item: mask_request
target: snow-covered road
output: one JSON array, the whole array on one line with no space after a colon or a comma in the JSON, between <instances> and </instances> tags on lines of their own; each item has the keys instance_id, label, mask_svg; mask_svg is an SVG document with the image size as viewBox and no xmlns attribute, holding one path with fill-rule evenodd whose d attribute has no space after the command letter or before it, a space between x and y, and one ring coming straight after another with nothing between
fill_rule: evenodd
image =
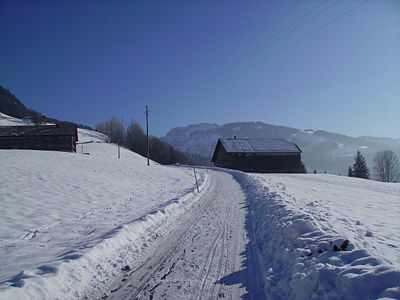
<instances>
[{"instance_id":1,"label":"snow-covered road","mask_svg":"<svg viewBox=\"0 0 400 300\"><path fill-rule=\"evenodd\" d=\"M248 212L243 192L239 184L228 173L210 171L211 187L197 203L190 212L178 220L174 229L159 240L154 252L149 254L147 258L139 265L126 272L103 297L109 299L260 299L265 299L259 266L256 261L257 257L247 232L251 234Z\"/></svg>"}]
</instances>

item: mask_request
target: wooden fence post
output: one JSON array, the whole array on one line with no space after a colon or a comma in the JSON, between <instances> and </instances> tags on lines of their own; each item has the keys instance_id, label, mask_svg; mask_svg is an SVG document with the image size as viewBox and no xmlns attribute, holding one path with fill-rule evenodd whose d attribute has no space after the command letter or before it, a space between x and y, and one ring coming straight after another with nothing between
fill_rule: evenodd
<instances>
[{"instance_id":1,"label":"wooden fence post","mask_svg":"<svg viewBox=\"0 0 400 300\"><path fill-rule=\"evenodd\" d=\"M193 168L194 174L195 179L198 193L199 193L199 189L196 173L195 168Z\"/></svg>"}]
</instances>

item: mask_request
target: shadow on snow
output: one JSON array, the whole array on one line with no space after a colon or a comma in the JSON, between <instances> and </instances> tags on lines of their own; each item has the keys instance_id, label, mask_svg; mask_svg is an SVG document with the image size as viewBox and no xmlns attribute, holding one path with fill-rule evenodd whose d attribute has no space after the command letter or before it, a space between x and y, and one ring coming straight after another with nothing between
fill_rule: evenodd
<instances>
[{"instance_id":1,"label":"shadow on snow","mask_svg":"<svg viewBox=\"0 0 400 300\"><path fill-rule=\"evenodd\" d=\"M264 283L263 276L262 266L258 258L256 237L254 231L251 208L248 204L250 203L248 196L245 192L246 198L241 209L247 209L247 213L245 219L245 228L248 240L245 249L240 255L245 258L242 262L242 269L217 280L214 284L226 285L227 286L240 284L240 286L246 288L246 293L242 295L241 299L248 300L252 299L255 300L267 300ZM239 174L229 172L233 177L241 186L242 190L245 191L247 185Z\"/></svg>"}]
</instances>

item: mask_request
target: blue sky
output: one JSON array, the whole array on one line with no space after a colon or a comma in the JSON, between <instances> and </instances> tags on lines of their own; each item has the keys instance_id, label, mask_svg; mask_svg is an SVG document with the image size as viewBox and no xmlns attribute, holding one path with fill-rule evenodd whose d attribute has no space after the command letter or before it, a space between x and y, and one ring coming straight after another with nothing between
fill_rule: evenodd
<instances>
[{"instance_id":1,"label":"blue sky","mask_svg":"<svg viewBox=\"0 0 400 300\"><path fill-rule=\"evenodd\" d=\"M161 136L174 127L204 122L220 124L239 121L257 121L306 129L322 129L354 136L367 135L400 138L400 1L380 0L224 1L69 1L34 2L0 1L0 85L8 89L28 106L49 116L94 126L113 115L144 124L144 106L150 106L150 129L152 134Z\"/></svg>"}]
</instances>

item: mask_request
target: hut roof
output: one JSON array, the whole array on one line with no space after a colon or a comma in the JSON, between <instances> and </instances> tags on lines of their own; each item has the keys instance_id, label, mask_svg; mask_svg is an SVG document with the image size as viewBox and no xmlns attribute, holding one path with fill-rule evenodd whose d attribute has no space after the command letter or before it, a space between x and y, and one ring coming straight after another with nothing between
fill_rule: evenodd
<instances>
[{"instance_id":1,"label":"hut roof","mask_svg":"<svg viewBox=\"0 0 400 300\"><path fill-rule=\"evenodd\" d=\"M77 130L75 126L68 126L46 125L39 125L35 126L14 126L0 127L0 137L10 137L33 136L52 136L63 135L72 136L77 135Z\"/></svg>"},{"instance_id":2,"label":"hut roof","mask_svg":"<svg viewBox=\"0 0 400 300\"><path fill-rule=\"evenodd\" d=\"M213 163L216 159L217 148L219 144L223 146L228 153L300 153L302 152L298 146L294 143L287 141L283 139L268 139L264 138L252 139L221 138L220 138L217 143L211 160Z\"/></svg>"},{"instance_id":3,"label":"hut roof","mask_svg":"<svg viewBox=\"0 0 400 300\"><path fill-rule=\"evenodd\" d=\"M215 161L218 147L219 143L225 148L226 152L231 153L301 153L300 148L294 143L292 143L283 139L265 139L267 138L253 139L222 138L218 140L217 144L215 147L213 157L212 155L211 161Z\"/></svg>"},{"instance_id":4,"label":"hut roof","mask_svg":"<svg viewBox=\"0 0 400 300\"><path fill-rule=\"evenodd\" d=\"M249 139L221 138L220 140L226 151L230 153L265 153L269 152L274 153L282 152L287 153L301 153L301 151L296 144L290 142L283 139L268 139L264 138L254 139Z\"/></svg>"}]
</instances>

